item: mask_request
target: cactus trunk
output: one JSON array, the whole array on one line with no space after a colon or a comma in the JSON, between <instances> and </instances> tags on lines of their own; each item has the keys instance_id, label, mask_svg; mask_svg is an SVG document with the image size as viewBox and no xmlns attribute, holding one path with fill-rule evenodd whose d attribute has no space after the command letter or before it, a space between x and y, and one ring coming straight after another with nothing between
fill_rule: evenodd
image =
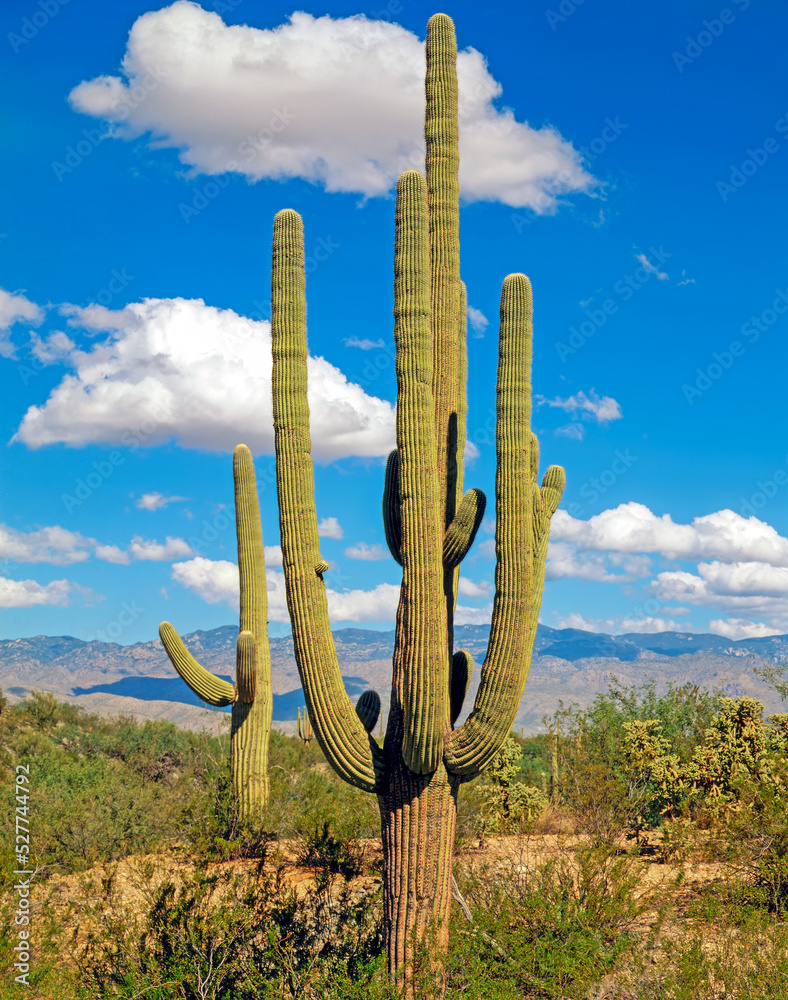
<instances>
[{"instance_id":1,"label":"cactus trunk","mask_svg":"<svg viewBox=\"0 0 788 1000\"><path fill-rule=\"evenodd\" d=\"M434 15L427 32L426 176L407 170L398 180L394 258L394 302L397 390L397 448L387 462L383 499L383 531L392 554L403 568L397 616L390 710L383 748L369 736L380 708L375 695L363 695L356 713L344 688L329 623L323 574L328 568L319 551L306 389L307 351L303 234L300 216L289 208L277 214L274 226L272 293L273 404L282 554L295 654L314 735L336 772L350 783L377 794L381 815L384 861L384 907L390 973L406 998L417 997L421 955L426 955L427 975L441 991L440 959L447 942L457 798L460 784L481 772L497 754L511 730L527 678L541 599L550 519L558 505L564 482L563 470L552 466L537 485L538 445L530 430L531 286L524 274L507 276L502 289L497 392L496 459L495 593L489 644L472 713L456 730L473 667L469 654L452 648L459 564L470 549L484 513L485 497L478 489L462 493L466 409L465 294L459 273L459 217L456 46L453 22L445 15Z\"/></svg>"},{"instance_id":2,"label":"cactus trunk","mask_svg":"<svg viewBox=\"0 0 788 1000\"><path fill-rule=\"evenodd\" d=\"M189 653L177 632L169 622L163 622L159 629L161 640L173 665L186 684L204 701L216 707L232 705L231 724L231 769L233 790L238 819L242 825L259 823L268 800L268 748L272 717L272 700L269 647L267 629L267 596L263 542L253 460L248 448L242 444L234 450L233 465L240 593L240 627L236 650L236 684L231 684L205 670Z\"/></svg>"}]
</instances>

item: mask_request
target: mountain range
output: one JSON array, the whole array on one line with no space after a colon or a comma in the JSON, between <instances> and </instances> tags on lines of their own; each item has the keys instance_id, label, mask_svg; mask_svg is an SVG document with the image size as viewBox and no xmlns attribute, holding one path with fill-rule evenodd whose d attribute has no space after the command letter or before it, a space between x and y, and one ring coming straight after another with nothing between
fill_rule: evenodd
<instances>
[{"instance_id":1,"label":"mountain range","mask_svg":"<svg viewBox=\"0 0 788 1000\"><path fill-rule=\"evenodd\" d=\"M560 702L585 706L615 678L627 686L640 685L650 678L656 682L658 691L690 681L735 697L746 693L763 701L768 713L785 709L777 695L752 671L755 666L788 658L788 635L732 640L716 635L684 632L630 633L616 636L574 629L555 629L539 624L528 682L514 726L526 735L543 730L542 717L553 714ZM130 714L137 718L168 718L184 727L217 729L224 711L207 709L174 672L158 639L129 645L82 640L69 636L39 636L0 641L0 688L15 702L34 690L50 691L58 697L104 714ZM354 699L370 686L376 688L387 708L394 632L350 628L334 632L338 659L349 695ZM275 726L293 732L297 710L304 702L293 654L292 636L270 639ZM232 681L237 626L225 626L184 636L187 647L206 668ZM476 667L465 710L470 711L488 641L489 626L468 625L455 628L455 644L472 654Z\"/></svg>"}]
</instances>

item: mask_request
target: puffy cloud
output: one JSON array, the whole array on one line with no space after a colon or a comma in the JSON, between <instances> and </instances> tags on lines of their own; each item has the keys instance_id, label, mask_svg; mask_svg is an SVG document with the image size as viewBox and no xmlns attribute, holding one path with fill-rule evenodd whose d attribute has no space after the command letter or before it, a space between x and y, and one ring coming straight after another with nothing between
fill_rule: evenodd
<instances>
[{"instance_id":1,"label":"puffy cloud","mask_svg":"<svg viewBox=\"0 0 788 1000\"><path fill-rule=\"evenodd\" d=\"M273 545L271 546L264 546L264 555L266 567L281 567L283 564L283 559L281 547L280 545Z\"/></svg>"},{"instance_id":2,"label":"puffy cloud","mask_svg":"<svg viewBox=\"0 0 788 1000\"><path fill-rule=\"evenodd\" d=\"M338 540L343 537L344 532L336 517L328 517L320 520L318 527L318 533L319 537L328 538Z\"/></svg>"},{"instance_id":3,"label":"puffy cloud","mask_svg":"<svg viewBox=\"0 0 788 1000\"><path fill-rule=\"evenodd\" d=\"M129 553L114 545L97 545L94 551L97 558L113 563L120 564L127 564L131 561Z\"/></svg>"},{"instance_id":4,"label":"puffy cloud","mask_svg":"<svg viewBox=\"0 0 788 1000\"><path fill-rule=\"evenodd\" d=\"M42 339L35 331L30 331L31 340L30 347L32 354L43 364L48 365L60 362L67 357L76 348L73 341L64 331L54 331L49 336Z\"/></svg>"},{"instance_id":5,"label":"puffy cloud","mask_svg":"<svg viewBox=\"0 0 788 1000\"><path fill-rule=\"evenodd\" d=\"M387 558L389 554L388 550L378 543L370 545L364 542L360 542L345 549L345 555L349 558L365 561L376 561Z\"/></svg>"},{"instance_id":6,"label":"puffy cloud","mask_svg":"<svg viewBox=\"0 0 788 1000\"><path fill-rule=\"evenodd\" d=\"M197 557L188 561L173 564L171 573L173 580L194 591L202 600L212 604L223 603L233 607L239 607L239 579L237 564L224 560L210 560L203 557Z\"/></svg>"},{"instance_id":7,"label":"puffy cloud","mask_svg":"<svg viewBox=\"0 0 788 1000\"><path fill-rule=\"evenodd\" d=\"M455 612L455 625L484 625L490 623L492 614L492 602L481 608L476 608L457 604Z\"/></svg>"},{"instance_id":8,"label":"puffy cloud","mask_svg":"<svg viewBox=\"0 0 788 1000\"><path fill-rule=\"evenodd\" d=\"M482 311L468 304L467 311L468 321L473 332L473 336L478 339L483 338L487 327L489 325L489 321Z\"/></svg>"},{"instance_id":9,"label":"puffy cloud","mask_svg":"<svg viewBox=\"0 0 788 1000\"><path fill-rule=\"evenodd\" d=\"M358 348L364 351L375 349L381 349L385 347L385 341L381 338L374 340L367 338L360 338L354 336L343 339L344 346Z\"/></svg>"},{"instance_id":10,"label":"puffy cloud","mask_svg":"<svg viewBox=\"0 0 788 1000\"><path fill-rule=\"evenodd\" d=\"M490 581L484 580L477 583L466 577L460 576L458 583L458 591L459 595L473 599L483 599L489 601L493 594L493 586Z\"/></svg>"},{"instance_id":11,"label":"puffy cloud","mask_svg":"<svg viewBox=\"0 0 788 1000\"><path fill-rule=\"evenodd\" d=\"M783 630L771 627L764 623L758 623L739 618L731 618L726 620L720 619L714 619L709 622L709 631L735 640L765 637L780 634Z\"/></svg>"},{"instance_id":12,"label":"puffy cloud","mask_svg":"<svg viewBox=\"0 0 788 1000\"><path fill-rule=\"evenodd\" d=\"M591 517L588 521L577 520L560 508L552 519L551 540L572 542L582 549L601 551L639 553L659 553L671 559L716 559L728 562L739 561L754 561L776 566L788 566L788 539L781 537L774 528L754 517L746 518L728 509L695 518L691 524L676 524L668 514L656 516L644 504L629 502Z\"/></svg>"},{"instance_id":13,"label":"puffy cloud","mask_svg":"<svg viewBox=\"0 0 788 1000\"><path fill-rule=\"evenodd\" d=\"M637 617L619 616L607 619L599 619L587 618L577 613L571 613L559 619L555 627L616 635L631 633L651 634L666 631L678 631L682 632L695 631L669 618L659 618L651 616ZM684 609L672 609L676 612L683 612Z\"/></svg>"},{"instance_id":14,"label":"puffy cloud","mask_svg":"<svg viewBox=\"0 0 788 1000\"><path fill-rule=\"evenodd\" d=\"M113 312L101 306L70 307L71 323L108 336L85 350L73 350L68 357L73 368L52 391L44 404L30 406L14 438L33 448L56 442L78 447L90 443L154 445L175 439L181 447L230 452L239 441L246 441L254 452L273 452L270 324L206 305L202 300L177 299L148 299ZM321 357L309 357L308 368L313 457L324 462L352 455L383 456L394 446L394 410L388 402L369 396Z\"/></svg>"},{"instance_id":15,"label":"puffy cloud","mask_svg":"<svg viewBox=\"0 0 788 1000\"><path fill-rule=\"evenodd\" d=\"M88 560L91 551L96 545L96 541L58 526L49 526L30 532L22 532L0 524L0 558L21 563L46 563L58 565L67 565Z\"/></svg>"},{"instance_id":16,"label":"puffy cloud","mask_svg":"<svg viewBox=\"0 0 788 1000\"><path fill-rule=\"evenodd\" d=\"M158 509L164 508L171 503L187 501L190 498L179 496L165 496L157 492L152 492L141 495L135 502L135 506L141 509L153 512Z\"/></svg>"},{"instance_id":17,"label":"puffy cloud","mask_svg":"<svg viewBox=\"0 0 788 1000\"><path fill-rule=\"evenodd\" d=\"M600 397L592 388L588 396L583 390L565 399L558 397L554 399L548 399L543 396L536 396L537 406L546 405L552 408L559 408L575 417L582 417L593 419L602 424L621 418L622 414L619 403L613 398L609 396Z\"/></svg>"},{"instance_id":18,"label":"puffy cloud","mask_svg":"<svg viewBox=\"0 0 788 1000\"><path fill-rule=\"evenodd\" d=\"M578 552L572 544L550 541L546 566L546 580L552 580L570 577L598 582L615 583L622 583L632 579L635 573L617 574L610 572L606 558L600 555Z\"/></svg>"},{"instance_id":19,"label":"puffy cloud","mask_svg":"<svg viewBox=\"0 0 788 1000\"><path fill-rule=\"evenodd\" d=\"M387 195L401 170L423 164L423 102L424 46L417 36L399 25L358 16L336 19L295 12L286 24L270 29L225 25L218 15L183 0L139 17L132 27L122 65L123 76L101 76L78 84L68 98L77 111L115 123L115 135L128 139L149 132L155 145L179 148L181 161L198 173L239 172L251 180L301 178L332 191L359 192L367 196ZM542 213L554 211L565 192L591 192L596 182L583 168L581 155L551 126L536 129L516 120L512 109L497 110L492 102L502 93L478 50L460 51L457 62L460 102L461 193L466 200L498 201Z\"/></svg>"},{"instance_id":20,"label":"puffy cloud","mask_svg":"<svg viewBox=\"0 0 788 1000\"><path fill-rule=\"evenodd\" d=\"M160 543L154 540L147 540L139 536L134 536L129 547L130 554L136 560L159 561L168 561L188 556L193 554L191 548L184 539L170 536L166 537L165 543Z\"/></svg>"},{"instance_id":21,"label":"puffy cloud","mask_svg":"<svg viewBox=\"0 0 788 1000\"><path fill-rule=\"evenodd\" d=\"M44 585L30 579L19 581L0 577L0 607L7 608L18 608L31 607L39 605L67 605L72 585L66 580L57 580Z\"/></svg>"},{"instance_id":22,"label":"puffy cloud","mask_svg":"<svg viewBox=\"0 0 788 1000\"><path fill-rule=\"evenodd\" d=\"M714 607L733 614L743 614L769 617L772 627L788 632L788 588L783 573L773 573L773 568L767 565L755 566L720 566L716 564L699 564L698 575L685 571L671 571L659 573L650 586L654 594L659 600L675 600L697 606ZM763 584L759 583L759 575L763 572Z\"/></svg>"},{"instance_id":23,"label":"puffy cloud","mask_svg":"<svg viewBox=\"0 0 788 1000\"><path fill-rule=\"evenodd\" d=\"M15 356L15 348L9 337L11 327L18 322L26 321L36 326L44 319L44 310L20 293L8 292L0 287L0 356L10 358Z\"/></svg>"},{"instance_id":24,"label":"puffy cloud","mask_svg":"<svg viewBox=\"0 0 788 1000\"><path fill-rule=\"evenodd\" d=\"M199 557L186 562L173 564L172 578L192 590L208 603L223 603L237 609L239 602L239 578L236 564L226 561L215 561ZM333 621L348 621L372 623L390 622L395 619L400 586L383 583L368 591L358 589L339 592L327 587L327 596L330 616ZM284 574L276 570L266 571L269 620L288 623Z\"/></svg>"}]
</instances>

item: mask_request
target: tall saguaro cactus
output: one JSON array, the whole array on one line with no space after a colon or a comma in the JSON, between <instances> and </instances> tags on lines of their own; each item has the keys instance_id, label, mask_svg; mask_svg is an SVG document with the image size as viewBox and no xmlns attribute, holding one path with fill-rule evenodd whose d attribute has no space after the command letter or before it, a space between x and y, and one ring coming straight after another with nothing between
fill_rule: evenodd
<instances>
[{"instance_id":1,"label":"tall saguaro cactus","mask_svg":"<svg viewBox=\"0 0 788 1000\"><path fill-rule=\"evenodd\" d=\"M204 701L218 707L232 705L231 724L231 766L233 789L240 822L247 823L259 820L268 799L268 750L272 713L270 654L267 630L267 595L263 541L253 459L247 445L240 444L234 449L233 468L240 592L240 627L236 649L236 683L232 684L207 671L189 652L174 627L168 622L162 622L159 631L161 640L173 665L188 687Z\"/></svg>"},{"instance_id":2,"label":"tall saguaro cactus","mask_svg":"<svg viewBox=\"0 0 788 1000\"><path fill-rule=\"evenodd\" d=\"M317 527L307 399L307 348L302 219L292 209L278 212L274 225L272 283L273 396L281 538L288 605L293 628L295 655L315 736L339 776L379 797L383 836L385 912L390 972L408 997L414 994L412 977L417 946L433 933L440 949L446 946L457 797L460 784L481 772L498 752L513 724L529 670L541 598L550 521L563 493L564 470L552 466L537 486L538 446L530 428L532 305L530 281L522 274L510 275L503 284L497 381L495 587L490 639L473 710L463 725L455 729L473 667L469 654L452 648L458 567L471 545L484 512L485 496L477 489L462 496L466 406L465 296L459 273L458 149L456 47L453 22L444 14L431 18L427 36L426 180L417 170L403 173L397 187L394 281L397 394L396 451L388 458L382 514L387 541L403 572L397 615L390 714L382 749L369 735L344 689L329 624Z\"/></svg>"}]
</instances>

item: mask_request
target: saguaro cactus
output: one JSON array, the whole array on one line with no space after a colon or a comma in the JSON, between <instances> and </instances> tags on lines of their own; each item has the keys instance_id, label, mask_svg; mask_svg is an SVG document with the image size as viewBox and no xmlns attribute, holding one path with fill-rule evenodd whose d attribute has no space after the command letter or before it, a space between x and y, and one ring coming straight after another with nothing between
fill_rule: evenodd
<instances>
[{"instance_id":1,"label":"saguaro cactus","mask_svg":"<svg viewBox=\"0 0 788 1000\"><path fill-rule=\"evenodd\" d=\"M307 354L303 233L300 216L292 210L279 211L274 222L272 287L273 394L281 543L295 654L315 735L329 762L344 780L378 795L382 824L386 929L391 976L413 997L414 955L427 934L434 934L439 950L446 944L458 788L485 768L509 734L527 679L541 597L550 520L564 488L564 470L552 466L537 486L538 445L530 429L531 287L524 274L509 275L502 290L497 391L496 555L495 590L489 645L473 710L464 724L455 730L473 667L469 654L452 648L458 565L469 550L484 511L484 495L477 489L462 495L466 400L465 293L459 276L456 42L451 18L437 14L430 20L427 37L426 179L415 170L401 175L397 190L394 279L397 398L397 450L388 458L382 512L387 542L403 570L396 626L391 705L382 749L354 711L343 686L329 623L317 526L307 400Z\"/></svg>"},{"instance_id":2,"label":"saguaro cactus","mask_svg":"<svg viewBox=\"0 0 788 1000\"><path fill-rule=\"evenodd\" d=\"M236 684L231 684L204 669L189 652L170 622L162 622L159 631L161 640L173 665L186 684L206 703L219 707L232 705L231 726L231 773L239 820L243 823L258 821L268 800L267 760L272 713L270 654L267 630L267 595L263 541L253 460L247 445L240 444L234 449L233 468L240 591L240 626L236 650Z\"/></svg>"}]
</instances>

